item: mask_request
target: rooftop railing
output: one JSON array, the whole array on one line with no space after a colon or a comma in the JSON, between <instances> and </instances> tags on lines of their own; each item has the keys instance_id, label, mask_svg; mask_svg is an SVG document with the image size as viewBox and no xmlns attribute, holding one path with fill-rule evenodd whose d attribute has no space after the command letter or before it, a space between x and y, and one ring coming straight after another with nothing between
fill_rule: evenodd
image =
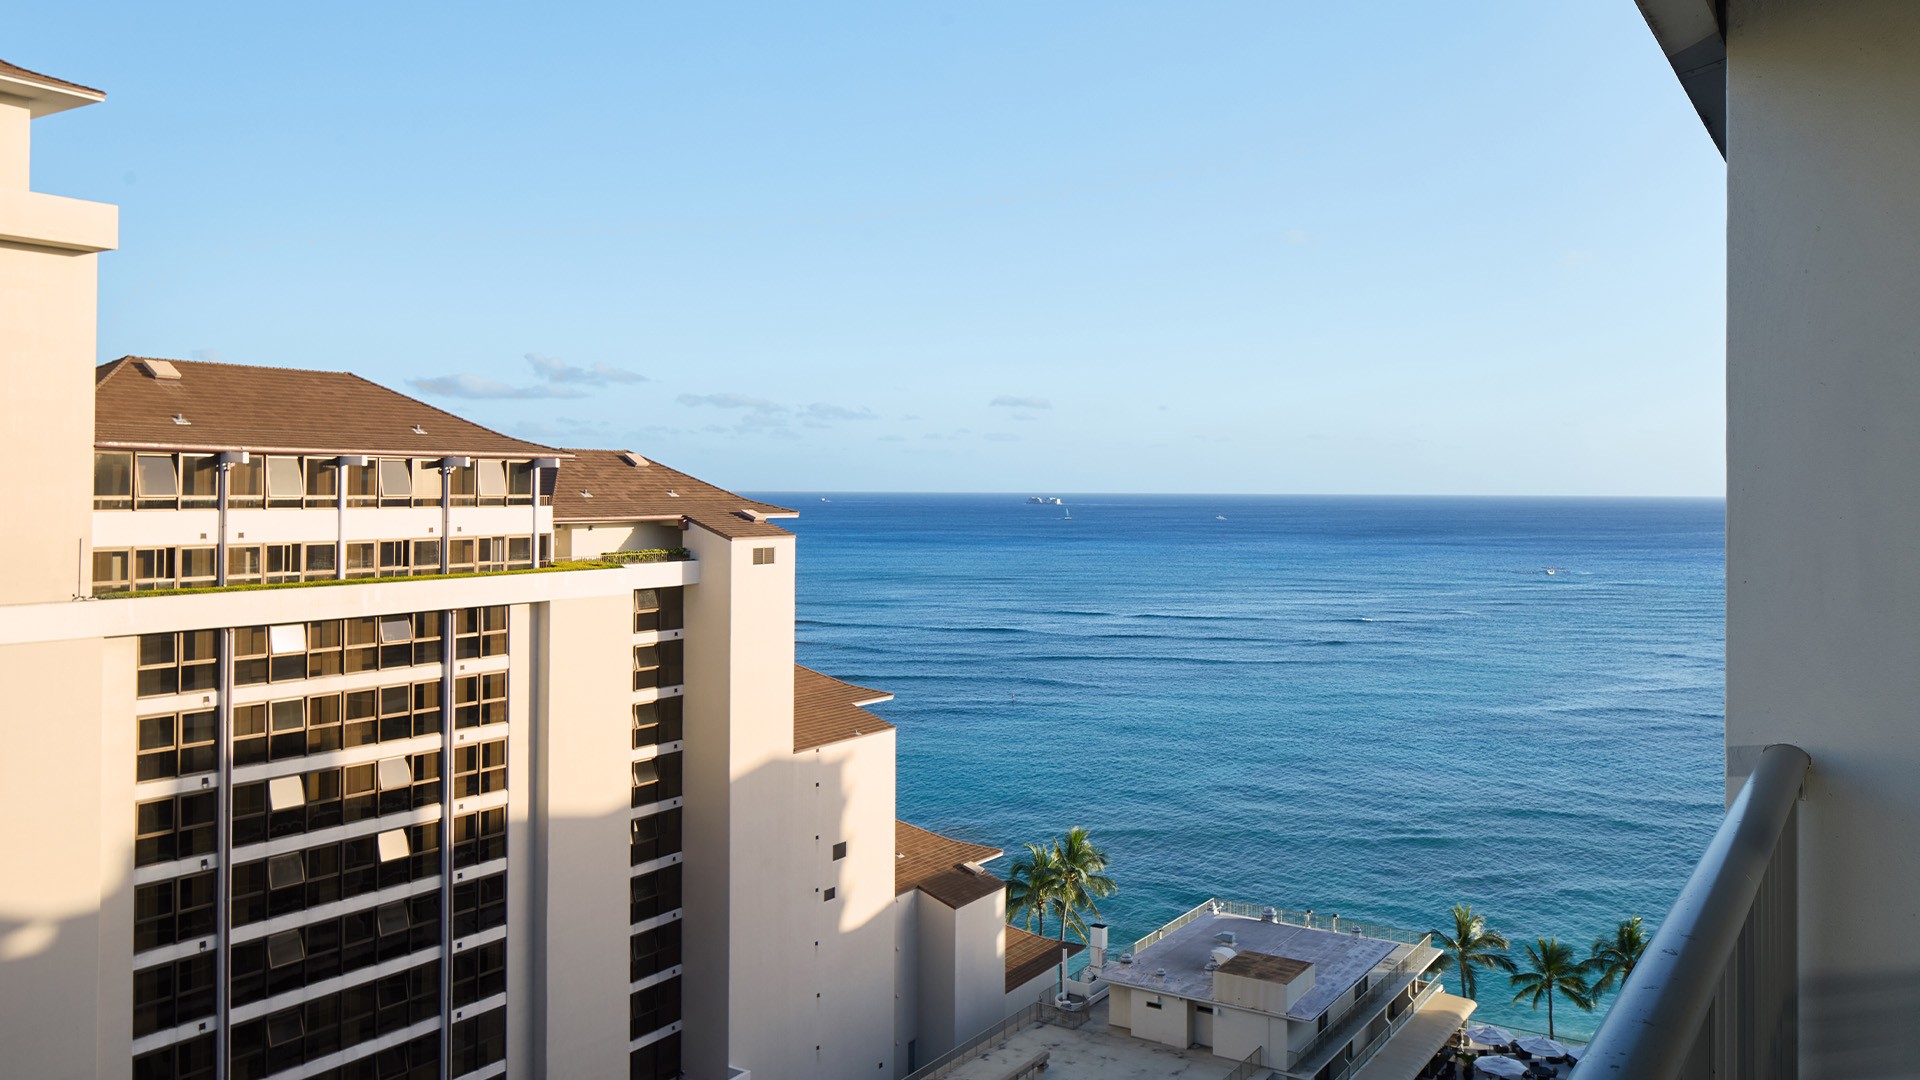
<instances>
[{"instance_id":1,"label":"rooftop railing","mask_svg":"<svg viewBox=\"0 0 1920 1080\"><path fill-rule=\"evenodd\" d=\"M1807 753L1789 744L1766 746L1710 844L1574 1071L1575 1080L1702 1080L1712 1077L1754 1077L1766 1080L1792 1080L1797 1074L1798 1043L1797 894L1797 802L1811 763Z\"/></svg>"},{"instance_id":2,"label":"rooftop railing","mask_svg":"<svg viewBox=\"0 0 1920 1080\"><path fill-rule=\"evenodd\" d=\"M1294 911L1213 898L1199 905L1135 942L1131 950L1137 956L1151 946L1202 916L1223 914L1256 919L1272 918L1279 923L1341 933L1348 933L1406 944L1424 944L1428 936L1386 925L1307 911Z\"/></svg>"},{"instance_id":3,"label":"rooftop railing","mask_svg":"<svg viewBox=\"0 0 1920 1080\"><path fill-rule=\"evenodd\" d=\"M906 1080L934 1080L955 1070L975 1053L990 1043L1003 1042L1030 1024L1036 1023L1041 1018L1041 1005L1037 1002L1026 1006L910 1074Z\"/></svg>"}]
</instances>

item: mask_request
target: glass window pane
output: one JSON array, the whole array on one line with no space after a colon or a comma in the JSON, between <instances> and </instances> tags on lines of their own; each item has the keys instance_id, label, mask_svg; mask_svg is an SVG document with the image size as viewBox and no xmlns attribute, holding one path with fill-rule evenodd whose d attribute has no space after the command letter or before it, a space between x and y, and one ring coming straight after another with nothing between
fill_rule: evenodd
<instances>
[{"instance_id":1,"label":"glass window pane","mask_svg":"<svg viewBox=\"0 0 1920 1080\"><path fill-rule=\"evenodd\" d=\"M94 484L94 495L101 498L125 498L131 496L132 474L132 455L125 453L97 453L95 455Z\"/></svg>"},{"instance_id":2,"label":"glass window pane","mask_svg":"<svg viewBox=\"0 0 1920 1080\"><path fill-rule=\"evenodd\" d=\"M274 456L267 458L267 493L270 498L299 498L305 493L299 458Z\"/></svg>"},{"instance_id":3,"label":"glass window pane","mask_svg":"<svg viewBox=\"0 0 1920 1080\"><path fill-rule=\"evenodd\" d=\"M172 497L178 494L174 460L171 455L138 455L139 494L144 497Z\"/></svg>"},{"instance_id":4,"label":"glass window pane","mask_svg":"<svg viewBox=\"0 0 1920 1080\"><path fill-rule=\"evenodd\" d=\"M379 472L381 492L382 497L411 497L412 487L409 463L404 459L380 459L379 464Z\"/></svg>"},{"instance_id":5,"label":"glass window pane","mask_svg":"<svg viewBox=\"0 0 1920 1080\"><path fill-rule=\"evenodd\" d=\"M212 505L218 494L217 483L218 468L214 458L208 455L181 455L181 489L183 495L195 498L205 505Z\"/></svg>"},{"instance_id":6,"label":"glass window pane","mask_svg":"<svg viewBox=\"0 0 1920 1080\"><path fill-rule=\"evenodd\" d=\"M296 623L277 625L269 628L270 651L275 655L281 655L307 651L305 624Z\"/></svg>"},{"instance_id":7,"label":"glass window pane","mask_svg":"<svg viewBox=\"0 0 1920 1080\"><path fill-rule=\"evenodd\" d=\"M475 461L478 483L478 493L482 496L503 496L507 493L504 462L496 459L480 459Z\"/></svg>"}]
</instances>

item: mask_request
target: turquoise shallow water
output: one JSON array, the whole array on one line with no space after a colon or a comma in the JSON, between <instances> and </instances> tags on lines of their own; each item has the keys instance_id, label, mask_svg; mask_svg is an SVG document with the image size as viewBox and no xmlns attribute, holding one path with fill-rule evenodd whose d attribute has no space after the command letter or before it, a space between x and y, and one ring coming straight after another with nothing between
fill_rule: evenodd
<instances>
[{"instance_id":1,"label":"turquoise shallow water","mask_svg":"<svg viewBox=\"0 0 1920 1080\"><path fill-rule=\"evenodd\" d=\"M1104 907L1117 941L1130 941L1211 895L1429 930L1456 900L1468 900L1511 938L1554 935L1585 945L1628 913L1662 916L1717 823L1720 807L1724 566L1722 501L1064 495L1067 507L1025 505L1021 496L786 494L766 497L798 508L800 662L898 695L876 710L899 727L899 814L926 827L1009 849L1083 823L1108 851L1122 890ZM1481 981L1481 1019L1544 1028L1545 1014L1506 1003L1499 978ZM1596 1018L1562 1009L1563 1033L1589 1032Z\"/></svg>"}]
</instances>

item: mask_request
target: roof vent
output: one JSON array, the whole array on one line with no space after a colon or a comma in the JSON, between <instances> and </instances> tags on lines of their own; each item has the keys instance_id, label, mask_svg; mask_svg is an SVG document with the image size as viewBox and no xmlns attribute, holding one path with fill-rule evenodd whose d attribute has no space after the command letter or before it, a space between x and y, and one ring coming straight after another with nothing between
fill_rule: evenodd
<instances>
[{"instance_id":1,"label":"roof vent","mask_svg":"<svg viewBox=\"0 0 1920 1080\"><path fill-rule=\"evenodd\" d=\"M1230 931L1223 931L1215 935L1215 941L1223 945L1230 946L1236 945L1236 936L1234 932Z\"/></svg>"},{"instance_id":2,"label":"roof vent","mask_svg":"<svg viewBox=\"0 0 1920 1080\"><path fill-rule=\"evenodd\" d=\"M184 417L182 413L175 413L171 419L174 424L180 426L190 426L191 422Z\"/></svg>"},{"instance_id":3,"label":"roof vent","mask_svg":"<svg viewBox=\"0 0 1920 1080\"><path fill-rule=\"evenodd\" d=\"M666 492L666 496L676 498L680 497L676 491L670 489Z\"/></svg>"},{"instance_id":4,"label":"roof vent","mask_svg":"<svg viewBox=\"0 0 1920 1080\"><path fill-rule=\"evenodd\" d=\"M581 498L590 499L594 497L590 491L582 490L579 493Z\"/></svg>"},{"instance_id":5,"label":"roof vent","mask_svg":"<svg viewBox=\"0 0 1920 1080\"><path fill-rule=\"evenodd\" d=\"M619 456L624 461L630 466L637 467L643 467L651 465L651 462L643 457L631 451L622 451Z\"/></svg>"},{"instance_id":6,"label":"roof vent","mask_svg":"<svg viewBox=\"0 0 1920 1080\"><path fill-rule=\"evenodd\" d=\"M427 435L427 430L421 425L417 423L411 427L411 433L418 435Z\"/></svg>"},{"instance_id":7,"label":"roof vent","mask_svg":"<svg viewBox=\"0 0 1920 1080\"><path fill-rule=\"evenodd\" d=\"M181 379L181 374L175 365L169 361L162 359L143 359L137 362L141 370L151 378L165 380L177 380Z\"/></svg>"}]
</instances>

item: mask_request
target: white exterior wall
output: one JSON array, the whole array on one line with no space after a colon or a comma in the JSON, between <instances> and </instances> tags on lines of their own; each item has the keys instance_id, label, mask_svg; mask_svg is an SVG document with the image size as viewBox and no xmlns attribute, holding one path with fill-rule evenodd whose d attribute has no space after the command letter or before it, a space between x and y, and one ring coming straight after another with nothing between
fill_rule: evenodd
<instances>
[{"instance_id":1,"label":"white exterior wall","mask_svg":"<svg viewBox=\"0 0 1920 1080\"><path fill-rule=\"evenodd\" d=\"M918 959L916 975L916 1012L914 1026L920 1060L925 1062L952 1048L959 1040L973 1034L958 1032L955 1022L954 993L956 984L955 911L931 897L921 896L914 906Z\"/></svg>"},{"instance_id":2,"label":"white exterior wall","mask_svg":"<svg viewBox=\"0 0 1920 1080\"><path fill-rule=\"evenodd\" d=\"M1182 1049L1188 1046L1191 1027L1191 1002L1179 997L1142 990L1138 990L1131 995L1132 1015L1131 1033L1135 1037Z\"/></svg>"},{"instance_id":3,"label":"white exterior wall","mask_svg":"<svg viewBox=\"0 0 1920 1080\"><path fill-rule=\"evenodd\" d=\"M955 948L953 1001L955 1040L965 1040L1005 1018L1006 943L1005 890L997 890L988 896L963 906L954 913Z\"/></svg>"},{"instance_id":4,"label":"white exterior wall","mask_svg":"<svg viewBox=\"0 0 1920 1080\"><path fill-rule=\"evenodd\" d=\"M555 548L557 557L576 559L590 559L613 551L663 549L686 546L683 532L675 523L651 523L629 524L614 523L610 524L566 524L557 526Z\"/></svg>"},{"instance_id":5,"label":"white exterior wall","mask_svg":"<svg viewBox=\"0 0 1920 1080\"><path fill-rule=\"evenodd\" d=\"M543 1076L618 1076L626 1073L628 1048L628 859L631 782L631 593L624 593L550 603L535 642L542 669L558 676L542 679L537 696L534 752L540 764L533 801L537 850L518 855L509 847L509 865L531 853L540 861L531 872L547 885L538 923L525 928L540 945L535 978L544 975L544 992L536 1004L541 1041L534 1050Z\"/></svg>"},{"instance_id":6,"label":"white exterior wall","mask_svg":"<svg viewBox=\"0 0 1920 1080\"><path fill-rule=\"evenodd\" d=\"M253 508L228 510L228 540L235 544L358 541L425 539L439 537L443 518L438 507L349 507L342 520L338 508ZM218 543L218 509L92 511L91 532L94 547L125 548L144 546L198 546ZM526 536L551 531L551 506L534 506L504 507L451 507L449 517L452 537Z\"/></svg>"},{"instance_id":7,"label":"white exterior wall","mask_svg":"<svg viewBox=\"0 0 1920 1080\"><path fill-rule=\"evenodd\" d=\"M1759 747L1778 741L1797 744L1814 760L1800 809L1801 1052L1803 1076L1906 1074L1920 1058L1920 1030L1911 1023L1912 1004L1920 998L1920 937L1913 933L1920 887L1920 743L1914 717L1920 694L1920 467L1920 360L1920 195L1920 7L1902 0L1734 0L1728 6L1728 386L1727 747L1729 796L1742 784Z\"/></svg>"},{"instance_id":8,"label":"white exterior wall","mask_svg":"<svg viewBox=\"0 0 1920 1080\"><path fill-rule=\"evenodd\" d=\"M933 902L913 888L894 897L892 919L895 937L893 1002L895 1066L892 1074L897 1080L925 1063L931 1056L919 1045L918 1018L919 989L917 975L920 969L918 926L918 908L920 904Z\"/></svg>"},{"instance_id":9,"label":"white exterior wall","mask_svg":"<svg viewBox=\"0 0 1920 1080\"><path fill-rule=\"evenodd\" d=\"M812 898L815 946L805 958L808 983L794 989L815 1002L814 1031L821 1050L818 1077L892 1076L895 1057L892 1004L894 967L890 947L894 941L895 732L889 729L797 754L800 767L798 834L791 843L815 889L835 889L833 901ZM847 858L831 860L832 845L847 842Z\"/></svg>"}]
</instances>

